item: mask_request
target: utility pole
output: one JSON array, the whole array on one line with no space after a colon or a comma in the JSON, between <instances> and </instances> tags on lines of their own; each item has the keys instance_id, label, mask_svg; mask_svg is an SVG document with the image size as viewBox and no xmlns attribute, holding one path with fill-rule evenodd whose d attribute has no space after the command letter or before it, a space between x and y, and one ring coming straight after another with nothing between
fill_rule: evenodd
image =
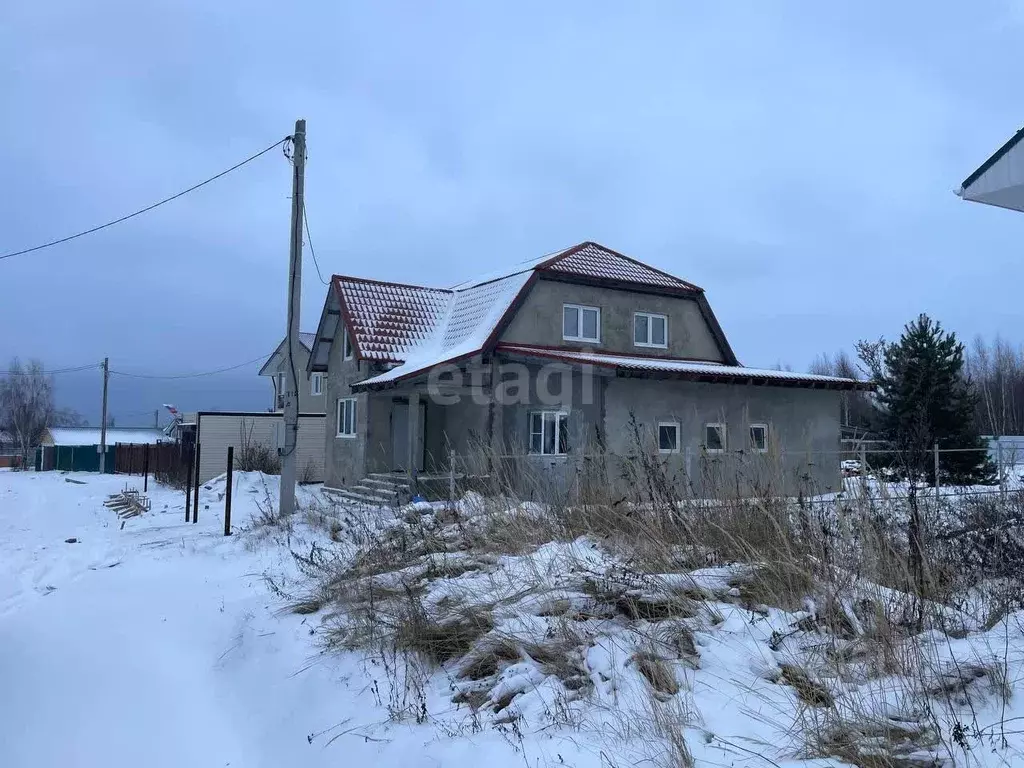
<instances>
[{"instance_id":1,"label":"utility pole","mask_svg":"<svg viewBox=\"0 0 1024 768\"><path fill-rule=\"evenodd\" d=\"M101 414L101 433L99 465L99 470L102 475L105 471L106 455L106 432L108 405L109 358L105 357L103 363L103 390Z\"/></svg>"},{"instance_id":2,"label":"utility pole","mask_svg":"<svg viewBox=\"0 0 1024 768\"><path fill-rule=\"evenodd\" d=\"M286 385L284 403L284 446L279 451L281 459L281 478L279 502L279 514L293 514L295 507L295 488L296 480L299 382L294 356L298 343L299 333L302 253L302 235L306 131L305 120L299 118L296 122L292 141L293 187L291 217L291 233L289 263L286 350L288 356L285 377Z\"/></svg>"},{"instance_id":3,"label":"utility pole","mask_svg":"<svg viewBox=\"0 0 1024 768\"><path fill-rule=\"evenodd\" d=\"M155 409L154 412L154 428L159 428L159 409Z\"/></svg>"}]
</instances>

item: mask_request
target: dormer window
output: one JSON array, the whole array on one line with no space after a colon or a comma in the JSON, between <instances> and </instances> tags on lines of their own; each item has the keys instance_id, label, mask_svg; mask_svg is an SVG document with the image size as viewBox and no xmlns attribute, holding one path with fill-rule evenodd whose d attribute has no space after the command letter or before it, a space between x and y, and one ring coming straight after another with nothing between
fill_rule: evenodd
<instances>
[{"instance_id":1,"label":"dormer window","mask_svg":"<svg viewBox=\"0 0 1024 768\"><path fill-rule=\"evenodd\" d=\"M600 309L595 307L571 304L563 304L563 340L593 343L600 343Z\"/></svg>"}]
</instances>

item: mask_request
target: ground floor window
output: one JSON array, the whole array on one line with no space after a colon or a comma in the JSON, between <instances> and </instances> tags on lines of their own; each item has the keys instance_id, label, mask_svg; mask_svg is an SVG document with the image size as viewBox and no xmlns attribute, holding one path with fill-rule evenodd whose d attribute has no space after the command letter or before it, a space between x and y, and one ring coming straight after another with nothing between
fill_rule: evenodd
<instances>
[{"instance_id":1,"label":"ground floor window","mask_svg":"<svg viewBox=\"0 0 1024 768\"><path fill-rule=\"evenodd\" d=\"M672 422L662 422L658 424L658 448L660 453L679 453L679 424Z\"/></svg>"},{"instance_id":2,"label":"ground floor window","mask_svg":"<svg viewBox=\"0 0 1024 768\"><path fill-rule=\"evenodd\" d=\"M751 449L757 452L766 452L768 449L768 424L750 424L750 443Z\"/></svg>"},{"instance_id":3,"label":"ground floor window","mask_svg":"<svg viewBox=\"0 0 1024 768\"><path fill-rule=\"evenodd\" d=\"M336 422L337 426L336 435L339 437L354 437L356 434L356 412L357 402L356 398L339 398L337 402Z\"/></svg>"},{"instance_id":4,"label":"ground floor window","mask_svg":"<svg viewBox=\"0 0 1024 768\"><path fill-rule=\"evenodd\" d=\"M724 452L726 449L726 424L722 423L709 423L705 425L705 437L704 446L707 452L712 453Z\"/></svg>"},{"instance_id":5,"label":"ground floor window","mask_svg":"<svg viewBox=\"0 0 1024 768\"><path fill-rule=\"evenodd\" d=\"M546 455L559 455L567 453L569 448L568 431L568 413L560 411L539 411L530 413L530 449L531 453Z\"/></svg>"}]
</instances>

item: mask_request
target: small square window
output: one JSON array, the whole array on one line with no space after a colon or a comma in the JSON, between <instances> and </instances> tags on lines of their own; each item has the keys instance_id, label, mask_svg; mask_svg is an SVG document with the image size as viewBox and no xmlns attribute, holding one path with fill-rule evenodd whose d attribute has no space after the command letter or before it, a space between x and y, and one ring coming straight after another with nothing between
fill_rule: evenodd
<instances>
[{"instance_id":1,"label":"small square window","mask_svg":"<svg viewBox=\"0 0 1024 768\"><path fill-rule=\"evenodd\" d=\"M318 396L322 394L323 377L323 373L312 373L310 380L310 390L312 396Z\"/></svg>"},{"instance_id":2,"label":"small square window","mask_svg":"<svg viewBox=\"0 0 1024 768\"><path fill-rule=\"evenodd\" d=\"M583 306L579 305L565 304L563 308L563 340L580 341L595 343L600 343L600 309L596 307Z\"/></svg>"},{"instance_id":3,"label":"small square window","mask_svg":"<svg viewBox=\"0 0 1024 768\"><path fill-rule=\"evenodd\" d=\"M705 425L705 441L704 445L707 452L719 453L726 451L726 425L723 423L710 423Z\"/></svg>"},{"instance_id":4,"label":"small square window","mask_svg":"<svg viewBox=\"0 0 1024 768\"><path fill-rule=\"evenodd\" d=\"M644 312L636 312L634 316L634 346L646 347L667 348L667 315Z\"/></svg>"},{"instance_id":5,"label":"small square window","mask_svg":"<svg viewBox=\"0 0 1024 768\"><path fill-rule=\"evenodd\" d=\"M768 425L764 424L750 424L750 445L751 449L757 452L766 452L768 449Z\"/></svg>"},{"instance_id":6,"label":"small square window","mask_svg":"<svg viewBox=\"0 0 1024 768\"><path fill-rule=\"evenodd\" d=\"M337 402L336 423L337 429L336 436L350 438L356 436L356 408L357 402L356 398L340 398Z\"/></svg>"},{"instance_id":7,"label":"small square window","mask_svg":"<svg viewBox=\"0 0 1024 768\"><path fill-rule=\"evenodd\" d=\"M679 424L672 422L663 422L658 424L658 447L660 453L679 453Z\"/></svg>"}]
</instances>

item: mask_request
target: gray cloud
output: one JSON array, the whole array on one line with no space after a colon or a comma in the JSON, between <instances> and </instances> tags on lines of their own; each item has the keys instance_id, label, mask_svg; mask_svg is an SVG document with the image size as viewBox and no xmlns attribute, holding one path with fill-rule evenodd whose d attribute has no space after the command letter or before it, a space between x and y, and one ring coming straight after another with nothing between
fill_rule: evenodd
<instances>
[{"instance_id":1,"label":"gray cloud","mask_svg":"<svg viewBox=\"0 0 1024 768\"><path fill-rule=\"evenodd\" d=\"M917 311L928 310L965 335L1000 332L1015 338L1020 233L1024 218L961 203L951 189L1021 122L1012 99L1022 16L1014 3L861 4L845 7L784 4L442 3L307 4L296 36L290 10L264 1L240 4L107 2L16 5L0 28L0 72L5 110L0 142L7 192L0 214L0 251L29 245L109 219L214 173L291 130L295 117L309 120L308 208L315 247L325 270L440 285L585 239L596 239L703 285L743 361L754 365L786 360L801 368L818 352L849 345L859 336L894 334ZM272 348L283 330L289 200L289 166L275 153L210 187L127 224L74 243L0 263L0 328L0 356L40 356L53 367L110 356L126 369L151 372L196 371L248 359ZM306 253L302 324L315 326L324 293Z\"/></svg>"}]
</instances>

